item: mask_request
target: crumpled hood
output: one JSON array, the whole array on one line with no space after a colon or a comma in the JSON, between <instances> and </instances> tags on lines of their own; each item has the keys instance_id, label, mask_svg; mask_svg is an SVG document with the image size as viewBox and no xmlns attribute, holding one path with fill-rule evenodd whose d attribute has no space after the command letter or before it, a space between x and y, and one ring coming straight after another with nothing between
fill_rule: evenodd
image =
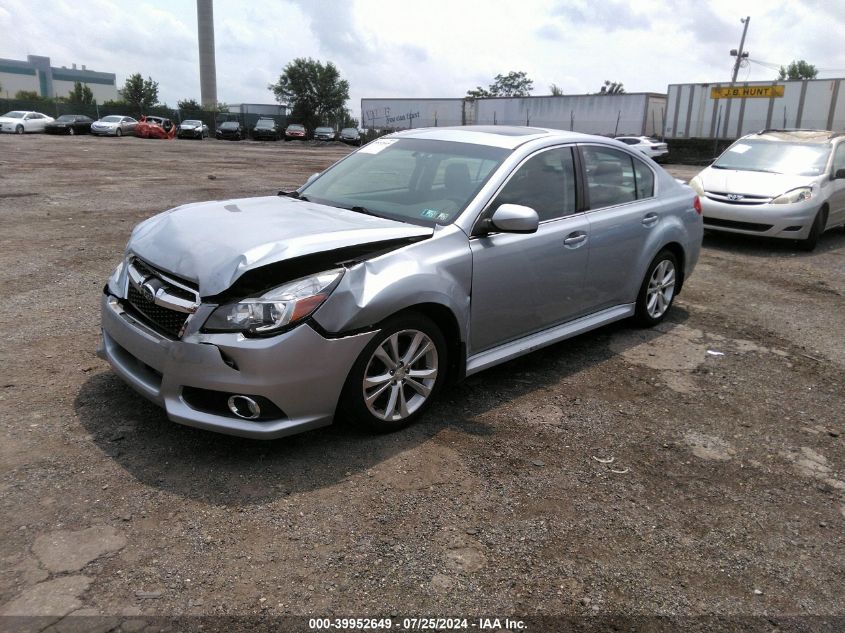
<instances>
[{"instance_id":1,"label":"crumpled hood","mask_svg":"<svg viewBox=\"0 0 845 633\"><path fill-rule=\"evenodd\" d=\"M201 296L217 295L231 286L244 272L284 260L345 247L397 239L431 236L433 229L280 196L271 196L189 204L159 214L137 225L129 240L128 249L141 258L166 271L198 282Z\"/></svg>"},{"instance_id":2,"label":"crumpled hood","mask_svg":"<svg viewBox=\"0 0 845 633\"><path fill-rule=\"evenodd\" d=\"M703 172L701 177L704 190L712 192L765 196L774 198L795 188L812 185L816 178L811 176L800 176L762 172L742 171L722 169L715 169L711 167Z\"/></svg>"}]
</instances>

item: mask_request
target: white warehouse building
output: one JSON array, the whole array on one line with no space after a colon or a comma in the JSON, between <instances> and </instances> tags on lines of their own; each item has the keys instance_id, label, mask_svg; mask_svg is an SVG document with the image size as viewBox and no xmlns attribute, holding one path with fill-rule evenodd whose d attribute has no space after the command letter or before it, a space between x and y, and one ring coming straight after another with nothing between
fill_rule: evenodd
<instances>
[{"instance_id":1,"label":"white warehouse building","mask_svg":"<svg viewBox=\"0 0 845 633\"><path fill-rule=\"evenodd\" d=\"M83 65L79 70L74 63L71 68L51 66L49 57L28 55L26 61L0 58L0 97L13 98L18 91L33 91L42 97L50 98L67 96L73 89L75 82L81 82L90 88L96 101L100 103L118 98L115 74L89 70Z\"/></svg>"}]
</instances>

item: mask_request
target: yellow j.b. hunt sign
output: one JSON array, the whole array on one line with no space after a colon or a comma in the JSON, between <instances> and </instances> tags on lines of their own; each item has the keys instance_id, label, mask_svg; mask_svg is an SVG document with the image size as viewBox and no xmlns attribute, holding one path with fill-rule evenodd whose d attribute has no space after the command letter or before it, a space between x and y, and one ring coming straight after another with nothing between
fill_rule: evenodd
<instances>
[{"instance_id":1,"label":"yellow j.b. hunt sign","mask_svg":"<svg viewBox=\"0 0 845 633\"><path fill-rule=\"evenodd\" d=\"M712 99L751 98L778 98L784 96L784 85L775 85L773 86L719 87L712 87L710 95Z\"/></svg>"}]
</instances>

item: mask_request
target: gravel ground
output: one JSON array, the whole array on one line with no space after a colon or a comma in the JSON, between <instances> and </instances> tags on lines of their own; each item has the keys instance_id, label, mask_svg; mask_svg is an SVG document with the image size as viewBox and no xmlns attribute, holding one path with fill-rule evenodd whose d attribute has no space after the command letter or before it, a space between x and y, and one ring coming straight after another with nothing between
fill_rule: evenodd
<instances>
[{"instance_id":1,"label":"gravel ground","mask_svg":"<svg viewBox=\"0 0 845 633\"><path fill-rule=\"evenodd\" d=\"M423 423L397 434L372 437L342 425L264 444L180 427L129 389L96 356L99 294L135 223L159 211L190 201L260 195L298 184L349 151L337 144L191 142L5 135L0 138L0 368L0 615L44 615L36 629L70 630L66 614L118 616L109 626L141 631L154 615L281 615L738 616L844 616L845 558L845 232L827 232L814 254L799 253L789 243L706 236L701 260L666 322L650 331L619 323L490 370L447 390ZM697 170L669 165L670 172L686 179Z\"/></svg>"}]
</instances>

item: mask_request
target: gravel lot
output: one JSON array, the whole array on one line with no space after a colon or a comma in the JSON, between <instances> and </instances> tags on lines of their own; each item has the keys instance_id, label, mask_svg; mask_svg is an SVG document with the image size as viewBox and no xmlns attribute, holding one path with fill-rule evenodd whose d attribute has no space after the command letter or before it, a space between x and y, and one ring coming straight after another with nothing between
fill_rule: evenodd
<instances>
[{"instance_id":1,"label":"gravel lot","mask_svg":"<svg viewBox=\"0 0 845 633\"><path fill-rule=\"evenodd\" d=\"M344 146L3 135L0 139L0 372L0 615L44 615L38 630L68 614L120 616L126 630L141 630L151 615L523 616L644 615L769 616L765 630L785 616L845 616L845 232L827 232L814 254L799 253L790 244L707 236L700 262L666 323L651 331L620 323L482 373L449 390L424 422L399 434L373 437L342 425L264 444L177 426L122 383L96 355L100 292L135 223L163 209L192 201L267 194L300 183L349 151ZM668 166L679 177L690 177L697 169ZM68 617L51 630L70 630Z\"/></svg>"}]
</instances>

